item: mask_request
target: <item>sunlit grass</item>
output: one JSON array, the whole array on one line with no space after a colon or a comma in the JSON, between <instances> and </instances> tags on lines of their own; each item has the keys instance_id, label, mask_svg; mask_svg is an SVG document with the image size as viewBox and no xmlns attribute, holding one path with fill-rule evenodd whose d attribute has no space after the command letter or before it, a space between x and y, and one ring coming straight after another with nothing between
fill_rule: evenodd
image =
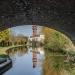
<instances>
[{"instance_id":1,"label":"sunlit grass","mask_svg":"<svg viewBox=\"0 0 75 75\"><path fill-rule=\"evenodd\" d=\"M64 63L65 56L60 56L61 54L59 52L57 56L57 53L50 53L50 52L46 50L45 53L45 58L43 62L43 75L75 75L75 68L72 68L72 64L70 62Z\"/></svg>"}]
</instances>

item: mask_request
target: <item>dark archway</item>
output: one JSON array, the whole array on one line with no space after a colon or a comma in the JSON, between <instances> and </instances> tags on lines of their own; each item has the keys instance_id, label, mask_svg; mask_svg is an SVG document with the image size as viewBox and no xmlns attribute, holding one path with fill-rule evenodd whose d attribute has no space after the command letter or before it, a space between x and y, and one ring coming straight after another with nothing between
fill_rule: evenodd
<instances>
[{"instance_id":1,"label":"dark archway","mask_svg":"<svg viewBox=\"0 0 75 75\"><path fill-rule=\"evenodd\" d=\"M49 27L53 29L55 29L65 34L70 37L73 42L74 42L75 38L75 25L74 27L75 21L75 1L73 0L7 0L9 1L5 0L1 0L3 1L0 1L0 11L1 9L0 14L0 30L3 30L7 28L16 26L21 25L33 25L31 24L41 25Z\"/></svg>"}]
</instances>

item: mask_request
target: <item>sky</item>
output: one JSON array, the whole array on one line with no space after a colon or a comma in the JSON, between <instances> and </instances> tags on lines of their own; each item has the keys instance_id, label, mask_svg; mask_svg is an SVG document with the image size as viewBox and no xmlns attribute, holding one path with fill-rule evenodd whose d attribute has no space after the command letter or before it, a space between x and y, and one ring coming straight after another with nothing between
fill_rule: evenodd
<instances>
[{"instance_id":1,"label":"sky","mask_svg":"<svg viewBox=\"0 0 75 75\"><path fill-rule=\"evenodd\" d=\"M23 25L21 26L12 27L11 30L12 34L17 35L21 34L25 36L29 36L27 37L32 36L32 25ZM38 27L38 31L39 31L41 27L39 25Z\"/></svg>"},{"instance_id":2,"label":"sky","mask_svg":"<svg viewBox=\"0 0 75 75\"><path fill-rule=\"evenodd\" d=\"M11 30L12 34L16 35L23 34L25 36L31 36L32 34L32 25L24 25L20 26L12 27Z\"/></svg>"}]
</instances>

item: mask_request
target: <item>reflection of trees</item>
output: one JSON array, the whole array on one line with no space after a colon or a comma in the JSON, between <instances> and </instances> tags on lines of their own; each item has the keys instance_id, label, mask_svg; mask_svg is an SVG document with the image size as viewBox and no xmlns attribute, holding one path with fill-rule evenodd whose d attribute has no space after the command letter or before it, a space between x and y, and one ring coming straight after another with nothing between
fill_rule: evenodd
<instances>
[{"instance_id":1,"label":"reflection of trees","mask_svg":"<svg viewBox=\"0 0 75 75\"><path fill-rule=\"evenodd\" d=\"M61 56L58 54L57 53L57 57L55 53L51 53L48 51L46 51L45 56L45 58L43 64L43 75L69 75L70 70L72 70L71 66L69 62L68 63L64 63L65 56ZM59 55L59 56L58 57L58 55Z\"/></svg>"},{"instance_id":2,"label":"reflection of trees","mask_svg":"<svg viewBox=\"0 0 75 75\"><path fill-rule=\"evenodd\" d=\"M18 50L19 48L18 55L18 56L22 56L28 52L28 51L27 47L19 47Z\"/></svg>"},{"instance_id":3,"label":"reflection of trees","mask_svg":"<svg viewBox=\"0 0 75 75\"><path fill-rule=\"evenodd\" d=\"M28 51L28 48L23 46L24 47L18 47L7 50L6 52L10 57L12 60L13 65L14 64L16 59L16 56L21 56L25 55Z\"/></svg>"},{"instance_id":4,"label":"reflection of trees","mask_svg":"<svg viewBox=\"0 0 75 75\"><path fill-rule=\"evenodd\" d=\"M19 56L21 56L25 54L25 52L26 54L28 50L27 47L18 47L14 48L7 50L7 54L10 56L14 56L15 54Z\"/></svg>"}]
</instances>

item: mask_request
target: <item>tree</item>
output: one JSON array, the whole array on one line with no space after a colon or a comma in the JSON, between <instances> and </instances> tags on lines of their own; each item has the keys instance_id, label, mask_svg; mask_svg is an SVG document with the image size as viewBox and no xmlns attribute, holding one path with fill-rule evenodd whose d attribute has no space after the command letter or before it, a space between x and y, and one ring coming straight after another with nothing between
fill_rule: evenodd
<instances>
[{"instance_id":1,"label":"tree","mask_svg":"<svg viewBox=\"0 0 75 75\"><path fill-rule=\"evenodd\" d=\"M2 46L6 45L6 42L9 38L9 29L7 29L0 32L0 46L1 44L2 42Z\"/></svg>"},{"instance_id":2,"label":"tree","mask_svg":"<svg viewBox=\"0 0 75 75\"><path fill-rule=\"evenodd\" d=\"M0 32L0 41L3 40L5 40L9 38L9 29L7 29Z\"/></svg>"},{"instance_id":3,"label":"tree","mask_svg":"<svg viewBox=\"0 0 75 75\"><path fill-rule=\"evenodd\" d=\"M61 33L55 30L45 27L43 27L42 32L44 33L45 37L45 48L50 49L56 51L62 49L66 49L67 47L71 47L73 45L71 41L68 37Z\"/></svg>"}]
</instances>

